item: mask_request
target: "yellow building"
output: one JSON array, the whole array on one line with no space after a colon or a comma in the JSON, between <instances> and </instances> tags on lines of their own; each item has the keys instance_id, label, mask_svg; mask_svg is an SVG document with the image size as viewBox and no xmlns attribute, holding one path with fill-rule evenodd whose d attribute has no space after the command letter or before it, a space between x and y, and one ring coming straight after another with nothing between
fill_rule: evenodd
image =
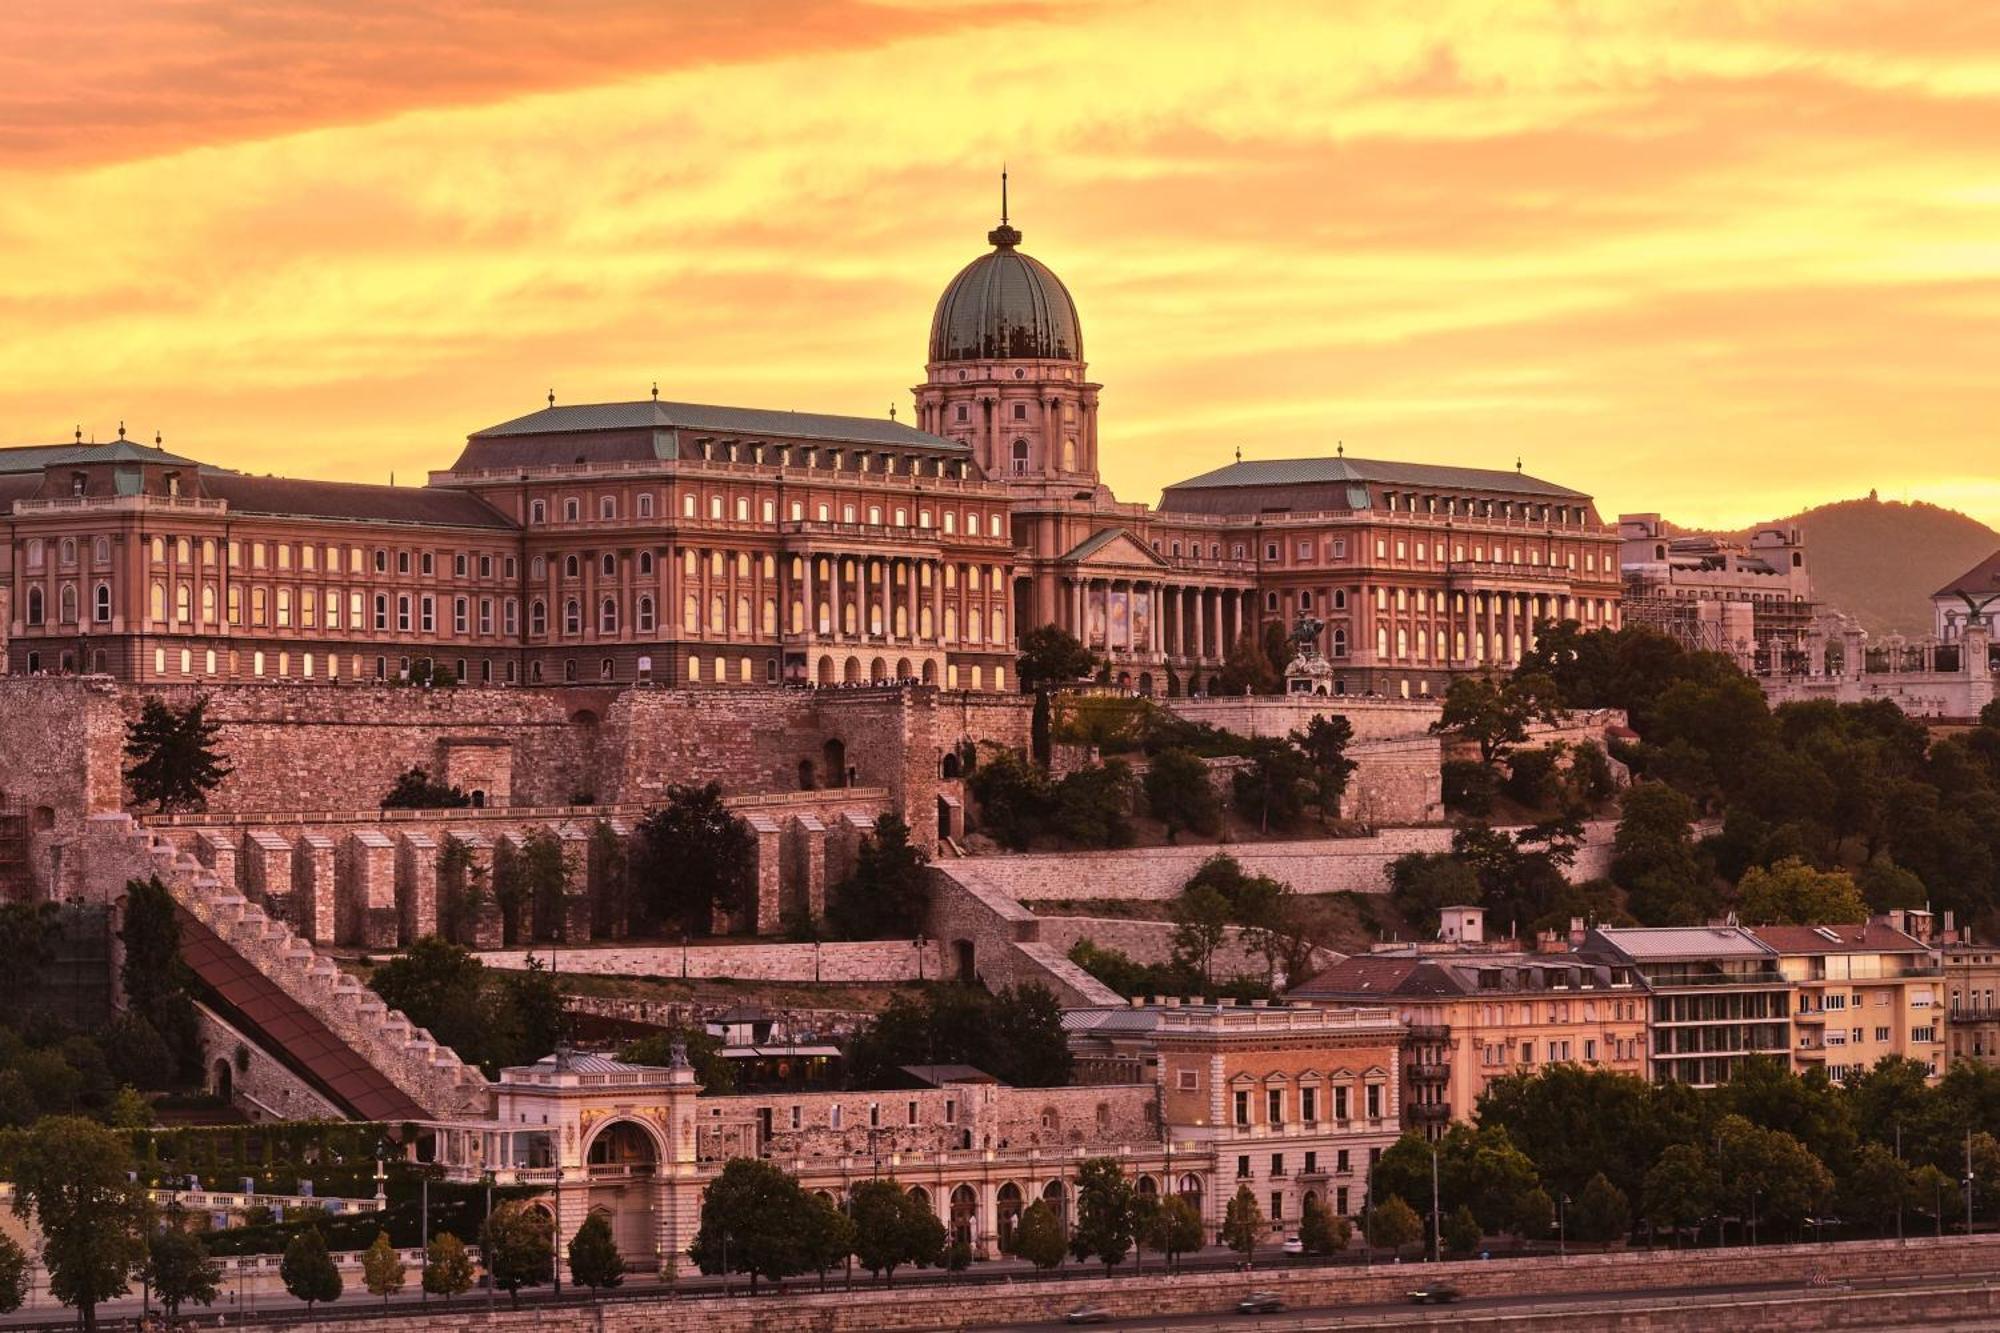
<instances>
[{"instance_id":1,"label":"yellow building","mask_svg":"<svg viewBox=\"0 0 2000 1333\"><path fill-rule=\"evenodd\" d=\"M1821 1066L1835 1082L1864 1071L1886 1056L1903 1056L1926 1065L1933 1079L1941 1073L1947 1041L1943 972L1927 944L1878 918L1863 925L1754 927L1749 932L1777 955L1779 970L1794 986L1792 1066L1799 1071Z\"/></svg>"}]
</instances>

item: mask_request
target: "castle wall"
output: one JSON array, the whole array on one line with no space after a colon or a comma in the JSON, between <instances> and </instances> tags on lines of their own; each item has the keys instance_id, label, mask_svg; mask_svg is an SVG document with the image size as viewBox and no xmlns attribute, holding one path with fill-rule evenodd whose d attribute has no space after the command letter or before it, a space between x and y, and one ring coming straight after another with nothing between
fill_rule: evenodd
<instances>
[{"instance_id":1,"label":"castle wall","mask_svg":"<svg viewBox=\"0 0 2000 1333\"><path fill-rule=\"evenodd\" d=\"M942 950L935 939L793 944L770 943L688 947L676 946L566 949L552 962L549 948L489 951L477 955L488 967L524 969L530 955L567 973L658 978L722 978L754 982L894 983L942 979L944 963Z\"/></svg>"}]
</instances>

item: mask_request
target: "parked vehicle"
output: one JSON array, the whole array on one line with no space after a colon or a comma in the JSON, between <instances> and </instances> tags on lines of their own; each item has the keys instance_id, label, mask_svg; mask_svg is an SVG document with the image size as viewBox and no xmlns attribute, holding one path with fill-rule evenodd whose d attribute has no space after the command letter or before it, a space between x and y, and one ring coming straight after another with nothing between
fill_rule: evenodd
<instances>
[{"instance_id":1,"label":"parked vehicle","mask_svg":"<svg viewBox=\"0 0 2000 1333\"><path fill-rule=\"evenodd\" d=\"M1460 1289L1450 1282L1435 1279L1411 1291L1407 1294L1411 1301L1420 1304L1436 1303L1441 1304L1457 1301L1462 1295Z\"/></svg>"},{"instance_id":2,"label":"parked vehicle","mask_svg":"<svg viewBox=\"0 0 2000 1333\"><path fill-rule=\"evenodd\" d=\"M1098 1324L1110 1322L1111 1314L1105 1306L1085 1303L1070 1311L1066 1316L1066 1323L1073 1325Z\"/></svg>"},{"instance_id":3,"label":"parked vehicle","mask_svg":"<svg viewBox=\"0 0 2000 1333\"><path fill-rule=\"evenodd\" d=\"M1285 1307L1282 1298L1275 1293L1266 1291L1256 1291L1239 1300L1235 1308L1239 1314L1265 1314L1282 1312Z\"/></svg>"},{"instance_id":4,"label":"parked vehicle","mask_svg":"<svg viewBox=\"0 0 2000 1333\"><path fill-rule=\"evenodd\" d=\"M1303 1242L1300 1236L1295 1234L1286 1236L1282 1244L1282 1253L1287 1256L1298 1256L1304 1254Z\"/></svg>"}]
</instances>

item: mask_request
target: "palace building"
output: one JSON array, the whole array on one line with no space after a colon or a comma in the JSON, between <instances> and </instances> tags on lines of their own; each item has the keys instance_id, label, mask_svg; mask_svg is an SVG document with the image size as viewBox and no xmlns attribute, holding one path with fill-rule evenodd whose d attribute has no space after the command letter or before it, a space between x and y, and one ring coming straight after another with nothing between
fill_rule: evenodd
<instances>
[{"instance_id":1,"label":"palace building","mask_svg":"<svg viewBox=\"0 0 2000 1333\"><path fill-rule=\"evenodd\" d=\"M1100 479L1099 385L1089 379L1078 309L1055 273L1020 250L1022 234L1003 217L983 253L950 281L936 307L915 423L649 400L546 408L472 433L455 462L415 488L251 476L128 439L0 449L0 507L7 527L0 611L9 673L101 673L136 682L395 679L439 667L470 683L838 684L908 679L954 689L1007 691L1020 634L1045 622L1067 627L1108 659L1114 683L1151 694L1210 692L1233 644L1269 623L1316 617L1335 693L1437 693L1453 673L1517 661L1544 620L1615 626L1621 591L1616 538L1586 495L1519 472L1344 458L1240 461L1168 487L1158 508L1118 500Z\"/></svg>"}]
</instances>

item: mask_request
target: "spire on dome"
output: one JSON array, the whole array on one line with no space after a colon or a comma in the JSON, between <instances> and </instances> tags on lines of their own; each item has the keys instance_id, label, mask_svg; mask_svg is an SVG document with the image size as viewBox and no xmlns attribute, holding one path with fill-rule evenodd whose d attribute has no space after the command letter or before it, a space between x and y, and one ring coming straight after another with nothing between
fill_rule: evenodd
<instances>
[{"instance_id":1,"label":"spire on dome","mask_svg":"<svg viewBox=\"0 0 2000 1333\"><path fill-rule=\"evenodd\" d=\"M1010 225L1008 201L1008 171L1003 163L1002 182L1001 219L999 226L989 232L987 238L989 243L1000 249L1012 249L1019 245L1022 239L1022 233Z\"/></svg>"}]
</instances>

